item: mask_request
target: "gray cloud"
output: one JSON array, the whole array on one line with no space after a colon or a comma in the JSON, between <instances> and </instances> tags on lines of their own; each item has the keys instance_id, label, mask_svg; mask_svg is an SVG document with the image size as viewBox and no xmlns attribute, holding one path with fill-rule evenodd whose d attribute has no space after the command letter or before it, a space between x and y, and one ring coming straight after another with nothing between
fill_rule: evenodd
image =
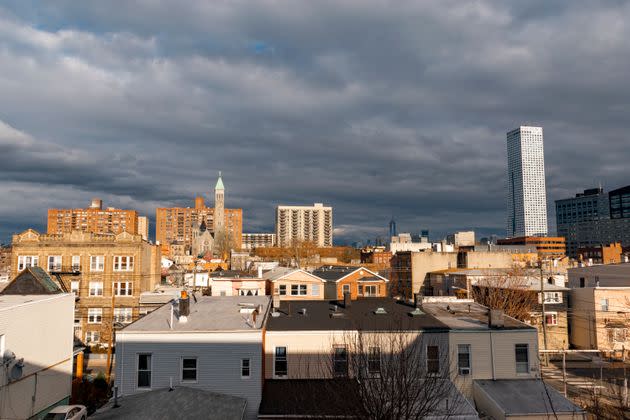
<instances>
[{"instance_id":1,"label":"gray cloud","mask_svg":"<svg viewBox=\"0 0 630 420\"><path fill-rule=\"evenodd\" d=\"M402 230L430 229L439 236L452 229L476 228L485 233L504 232L505 132L522 123L541 124L545 130L548 203L601 182L609 189L627 184L627 130L630 54L628 45L630 4L622 1L510 2L460 1L401 2L350 0L311 2L190 2L186 7L174 2L10 2L0 10L0 189L0 241L7 241L11 232L44 225L46 207L84 206L91 196L102 196L109 205L132 207L153 217L155 206L189 205L195 192L210 194L217 171L225 172L228 205L244 208L245 230L272 229L275 204L324 202L334 206L339 239L359 239L385 232L386 221L394 214Z\"/></svg>"}]
</instances>

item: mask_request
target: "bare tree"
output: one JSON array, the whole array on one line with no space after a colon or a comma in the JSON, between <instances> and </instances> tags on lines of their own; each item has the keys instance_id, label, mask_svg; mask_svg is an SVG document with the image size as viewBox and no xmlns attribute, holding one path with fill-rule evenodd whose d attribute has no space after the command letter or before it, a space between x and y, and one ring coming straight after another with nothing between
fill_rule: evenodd
<instances>
[{"instance_id":1,"label":"bare tree","mask_svg":"<svg viewBox=\"0 0 630 420\"><path fill-rule=\"evenodd\" d=\"M630 406L628 398L627 390L624 386L623 379L618 379L616 383L607 382L600 385L603 388L593 388L582 393L577 397L577 402L596 419L625 420L630 420Z\"/></svg>"},{"instance_id":2,"label":"bare tree","mask_svg":"<svg viewBox=\"0 0 630 420\"><path fill-rule=\"evenodd\" d=\"M514 266L503 274L499 275L489 273L482 276L475 284L470 286L472 298L477 302L492 309L501 309L507 315L523 321L529 320L538 303L538 296L536 291L531 290L530 285L525 270L520 267Z\"/></svg>"}]
</instances>

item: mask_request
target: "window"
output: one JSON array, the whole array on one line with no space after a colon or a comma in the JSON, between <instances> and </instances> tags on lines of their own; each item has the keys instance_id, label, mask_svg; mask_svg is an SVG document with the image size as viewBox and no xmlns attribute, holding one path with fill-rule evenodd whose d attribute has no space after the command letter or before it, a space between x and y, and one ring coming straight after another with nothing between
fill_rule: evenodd
<instances>
[{"instance_id":1,"label":"window","mask_svg":"<svg viewBox=\"0 0 630 420\"><path fill-rule=\"evenodd\" d=\"M274 373L275 376L287 376L287 351L286 347L276 347L275 350Z\"/></svg>"},{"instance_id":2,"label":"window","mask_svg":"<svg viewBox=\"0 0 630 420\"><path fill-rule=\"evenodd\" d=\"M379 286L373 285L368 285L366 286L365 287L365 291L364 295L367 296L377 296L377 287Z\"/></svg>"},{"instance_id":3,"label":"window","mask_svg":"<svg viewBox=\"0 0 630 420\"><path fill-rule=\"evenodd\" d=\"M62 265L62 256L56 255L52 256L48 256L48 271L61 271Z\"/></svg>"},{"instance_id":4,"label":"window","mask_svg":"<svg viewBox=\"0 0 630 420\"><path fill-rule=\"evenodd\" d=\"M249 378L250 376L250 359L248 358L243 358L245 359L241 359L241 378Z\"/></svg>"},{"instance_id":5,"label":"window","mask_svg":"<svg viewBox=\"0 0 630 420\"><path fill-rule=\"evenodd\" d=\"M559 292L544 292L544 295L545 303L562 303L562 294ZM540 302L540 297L539 299L539 304Z\"/></svg>"},{"instance_id":6,"label":"window","mask_svg":"<svg viewBox=\"0 0 630 420\"><path fill-rule=\"evenodd\" d=\"M104 271L104 257L105 256L102 255L98 256L90 256L90 271Z\"/></svg>"},{"instance_id":7,"label":"window","mask_svg":"<svg viewBox=\"0 0 630 420\"><path fill-rule=\"evenodd\" d=\"M286 285L279 285L279 295L285 295L287 294Z\"/></svg>"},{"instance_id":8,"label":"window","mask_svg":"<svg viewBox=\"0 0 630 420\"><path fill-rule=\"evenodd\" d=\"M320 292L320 285L318 284L312 284L311 287L311 295L314 296L319 296Z\"/></svg>"},{"instance_id":9,"label":"window","mask_svg":"<svg viewBox=\"0 0 630 420\"><path fill-rule=\"evenodd\" d=\"M152 354L138 354L137 386L139 388L151 388L151 376Z\"/></svg>"},{"instance_id":10,"label":"window","mask_svg":"<svg viewBox=\"0 0 630 420\"><path fill-rule=\"evenodd\" d=\"M0 334L0 354L2 354L3 356L5 349L5 336L4 334Z\"/></svg>"},{"instance_id":11,"label":"window","mask_svg":"<svg viewBox=\"0 0 630 420\"><path fill-rule=\"evenodd\" d=\"M100 340L100 333L97 331L89 331L87 332L86 333L85 340L86 344L94 343L98 343Z\"/></svg>"},{"instance_id":12,"label":"window","mask_svg":"<svg viewBox=\"0 0 630 420\"><path fill-rule=\"evenodd\" d=\"M307 285L300 285L292 284L291 287L291 294L292 296L296 296L298 295L303 296L307 295Z\"/></svg>"},{"instance_id":13,"label":"window","mask_svg":"<svg viewBox=\"0 0 630 420\"><path fill-rule=\"evenodd\" d=\"M75 271L80 271L81 267L80 262L81 259L79 255L73 255L72 258L72 270Z\"/></svg>"},{"instance_id":14,"label":"window","mask_svg":"<svg viewBox=\"0 0 630 420\"><path fill-rule=\"evenodd\" d=\"M102 308L88 308L88 323L94 324L101 323L102 321Z\"/></svg>"},{"instance_id":15,"label":"window","mask_svg":"<svg viewBox=\"0 0 630 420\"><path fill-rule=\"evenodd\" d=\"M34 267L38 266L38 256L18 256L18 271L22 271L27 268L30 267Z\"/></svg>"},{"instance_id":16,"label":"window","mask_svg":"<svg viewBox=\"0 0 630 420\"><path fill-rule=\"evenodd\" d=\"M346 347L341 346L333 348L333 372L335 376L348 376L348 355Z\"/></svg>"},{"instance_id":17,"label":"window","mask_svg":"<svg viewBox=\"0 0 630 420\"><path fill-rule=\"evenodd\" d=\"M427 347L427 373L431 374L435 374L439 373L439 350L438 346L431 345Z\"/></svg>"},{"instance_id":18,"label":"window","mask_svg":"<svg viewBox=\"0 0 630 420\"><path fill-rule=\"evenodd\" d=\"M515 344L515 351L516 369L516 373L529 373L529 367L528 344Z\"/></svg>"},{"instance_id":19,"label":"window","mask_svg":"<svg viewBox=\"0 0 630 420\"><path fill-rule=\"evenodd\" d=\"M359 295L363 295L363 285L359 284L358 287L358 293Z\"/></svg>"},{"instance_id":20,"label":"window","mask_svg":"<svg viewBox=\"0 0 630 420\"><path fill-rule=\"evenodd\" d=\"M79 295L79 291L80 283L79 281L71 281L71 292L77 294L75 295Z\"/></svg>"},{"instance_id":21,"label":"window","mask_svg":"<svg viewBox=\"0 0 630 420\"><path fill-rule=\"evenodd\" d=\"M470 374L471 363L470 354L470 344L458 344L458 369L460 375L466 375Z\"/></svg>"},{"instance_id":22,"label":"window","mask_svg":"<svg viewBox=\"0 0 630 420\"><path fill-rule=\"evenodd\" d=\"M601 298L600 301L601 311L608 311L609 307L609 302L607 298Z\"/></svg>"},{"instance_id":23,"label":"window","mask_svg":"<svg viewBox=\"0 0 630 420\"><path fill-rule=\"evenodd\" d=\"M627 329L625 328L611 328L613 329L609 329L609 337L611 342L624 344L627 339Z\"/></svg>"},{"instance_id":24,"label":"window","mask_svg":"<svg viewBox=\"0 0 630 420\"><path fill-rule=\"evenodd\" d=\"M103 282L89 282L89 296L103 296Z\"/></svg>"},{"instance_id":25,"label":"window","mask_svg":"<svg viewBox=\"0 0 630 420\"><path fill-rule=\"evenodd\" d=\"M342 287L342 291L345 296L346 291L348 293L350 293L350 285L346 284L345 283Z\"/></svg>"},{"instance_id":26,"label":"window","mask_svg":"<svg viewBox=\"0 0 630 420\"><path fill-rule=\"evenodd\" d=\"M545 324L550 326L554 326L558 325L558 322L557 313L553 312L549 313L546 313L545 316Z\"/></svg>"},{"instance_id":27,"label":"window","mask_svg":"<svg viewBox=\"0 0 630 420\"><path fill-rule=\"evenodd\" d=\"M580 286L578 287L583 288L585 287L585 279L586 278L582 277L580 279Z\"/></svg>"},{"instance_id":28,"label":"window","mask_svg":"<svg viewBox=\"0 0 630 420\"><path fill-rule=\"evenodd\" d=\"M381 353L379 347L370 347L368 355L368 373L373 374L379 374L381 369Z\"/></svg>"},{"instance_id":29,"label":"window","mask_svg":"<svg viewBox=\"0 0 630 420\"><path fill-rule=\"evenodd\" d=\"M193 357L183 357L182 360L182 382L197 382L197 359Z\"/></svg>"},{"instance_id":30,"label":"window","mask_svg":"<svg viewBox=\"0 0 630 420\"><path fill-rule=\"evenodd\" d=\"M117 296L131 296L132 294L132 282L114 282L113 285L113 291L116 297Z\"/></svg>"},{"instance_id":31,"label":"window","mask_svg":"<svg viewBox=\"0 0 630 420\"><path fill-rule=\"evenodd\" d=\"M119 308L114 308L114 322L125 323L130 323L132 320L132 308L128 307L117 307Z\"/></svg>"},{"instance_id":32,"label":"window","mask_svg":"<svg viewBox=\"0 0 630 420\"><path fill-rule=\"evenodd\" d=\"M113 271L133 271L134 261L134 256L114 256L113 261Z\"/></svg>"}]
</instances>

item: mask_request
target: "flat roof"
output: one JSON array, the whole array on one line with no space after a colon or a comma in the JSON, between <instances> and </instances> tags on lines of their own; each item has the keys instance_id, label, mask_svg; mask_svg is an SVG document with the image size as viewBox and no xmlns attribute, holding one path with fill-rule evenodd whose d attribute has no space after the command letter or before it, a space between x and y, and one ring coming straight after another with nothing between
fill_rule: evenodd
<instances>
[{"instance_id":1,"label":"flat roof","mask_svg":"<svg viewBox=\"0 0 630 420\"><path fill-rule=\"evenodd\" d=\"M18 306L26 305L44 301L57 299L73 295L69 293L56 293L58 294L36 295L0 295L0 311L10 310Z\"/></svg>"},{"instance_id":2,"label":"flat roof","mask_svg":"<svg viewBox=\"0 0 630 420\"><path fill-rule=\"evenodd\" d=\"M261 329L270 304L270 296L201 296L197 294L189 294L190 304L190 312L186 322L179 322L178 306L168 303L125 327L117 332L117 334L152 332L189 332L240 331L252 331ZM250 312L260 305L260 312L253 325ZM171 313L173 307L173 327L170 327Z\"/></svg>"},{"instance_id":3,"label":"flat roof","mask_svg":"<svg viewBox=\"0 0 630 420\"><path fill-rule=\"evenodd\" d=\"M422 310L416 315L409 314L416 308L402 301L398 301L391 298L364 298L351 301L350 307L345 307L341 301L315 300L285 300L280 302L280 306L274 313L269 315L267 323L267 331L314 331L347 330L385 331L398 330L429 330L444 331L448 330L448 326Z\"/></svg>"},{"instance_id":4,"label":"flat roof","mask_svg":"<svg viewBox=\"0 0 630 420\"><path fill-rule=\"evenodd\" d=\"M442 301L422 302L422 310L430 314L453 330L490 330L489 325L489 309L482 305L471 300L449 300ZM492 328L492 330L534 330L536 328L506 315L504 317L504 326L499 328Z\"/></svg>"},{"instance_id":5,"label":"flat roof","mask_svg":"<svg viewBox=\"0 0 630 420\"><path fill-rule=\"evenodd\" d=\"M542 381L538 379L505 379L503 380L474 380L474 387L482 391L507 415L513 416L522 415L551 415L555 412L564 414L569 413L584 414L584 410L574 404L553 388Z\"/></svg>"}]
</instances>

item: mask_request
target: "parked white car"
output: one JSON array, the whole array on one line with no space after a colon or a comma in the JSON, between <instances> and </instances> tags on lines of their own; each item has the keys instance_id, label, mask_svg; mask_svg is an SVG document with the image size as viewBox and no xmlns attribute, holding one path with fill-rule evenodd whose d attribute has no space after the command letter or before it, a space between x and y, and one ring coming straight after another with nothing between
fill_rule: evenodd
<instances>
[{"instance_id":1,"label":"parked white car","mask_svg":"<svg viewBox=\"0 0 630 420\"><path fill-rule=\"evenodd\" d=\"M86 420L87 416L87 408L82 405L62 405L53 408L44 418L43 420Z\"/></svg>"}]
</instances>

